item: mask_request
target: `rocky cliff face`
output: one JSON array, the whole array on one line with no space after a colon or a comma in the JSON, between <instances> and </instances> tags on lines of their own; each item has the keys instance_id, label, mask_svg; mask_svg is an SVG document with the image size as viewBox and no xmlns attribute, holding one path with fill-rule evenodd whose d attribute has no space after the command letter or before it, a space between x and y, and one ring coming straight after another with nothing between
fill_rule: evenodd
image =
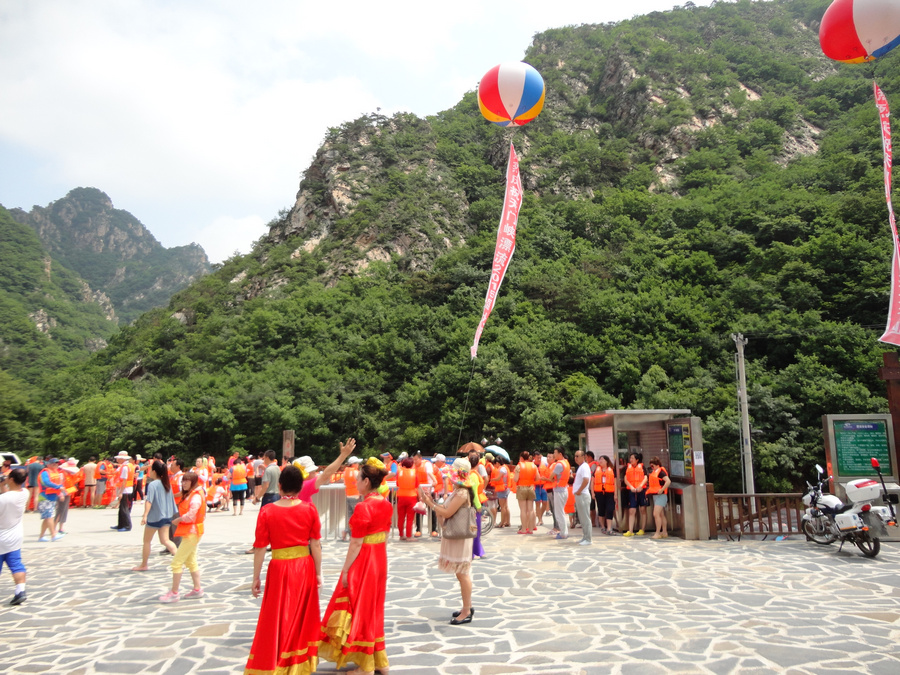
<instances>
[{"instance_id":1,"label":"rocky cliff face","mask_svg":"<svg viewBox=\"0 0 900 675\"><path fill-rule=\"evenodd\" d=\"M544 110L536 121L517 131L500 130L481 119L474 94L469 94L454 108L423 120L411 115L368 115L330 131L304 176L291 211L271 224L269 243L294 245L293 259L310 252L326 264L322 278L329 284L342 275L359 273L376 261L392 262L405 272L426 269L444 252L496 227L509 141L514 140L521 161L523 186L535 197L576 201L601 199L603 189L625 187L678 194L700 182L704 177L685 178L698 167L686 158L698 148L734 144L736 160L754 153L782 164L818 152L821 123L798 101L794 90L835 74L835 66L822 56L817 44L817 22L790 13L788 3L743 3L741 8L720 7L716 13L688 6L623 23L554 29L538 35L524 58L542 73L548 90ZM792 54L790 66L770 55L773 49Z\"/></svg>"},{"instance_id":2,"label":"rocky cliff face","mask_svg":"<svg viewBox=\"0 0 900 675\"><path fill-rule=\"evenodd\" d=\"M209 262L203 249L197 244L167 249L160 244L138 219L127 211L116 209L107 194L93 188L77 188L45 207L34 207L29 213L17 208L11 211L14 219L33 228L51 255L82 276L89 284L92 293L100 294L95 298L111 318L118 316L127 321L154 307L164 305L173 294L210 270Z\"/></svg>"},{"instance_id":3,"label":"rocky cliff face","mask_svg":"<svg viewBox=\"0 0 900 675\"><path fill-rule=\"evenodd\" d=\"M359 273L375 261L394 262L409 272L427 268L436 257L464 239L469 228L464 217L468 207L464 194L454 183L451 169L434 158L433 131L429 122L407 113L388 118L380 115L366 116L331 132L306 171L293 207L285 216L272 224L269 239L276 244L296 239L295 259L304 252L323 254L328 264L327 276L333 280L344 274ZM397 138L415 141L418 152L404 156L397 152ZM421 197L414 212L407 207L408 189L414 189ZM327 252L328 244L337 241L342 243L331 253ZM367 218L365 214L374 211L382 215L377 220Z\"/></svg>"}]
</instances>

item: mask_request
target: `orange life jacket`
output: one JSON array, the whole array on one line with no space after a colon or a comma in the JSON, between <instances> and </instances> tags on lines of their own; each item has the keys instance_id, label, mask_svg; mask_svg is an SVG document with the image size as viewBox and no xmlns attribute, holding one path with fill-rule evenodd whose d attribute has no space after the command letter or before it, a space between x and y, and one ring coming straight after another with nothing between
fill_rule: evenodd
<instances>
[{"instance_id":1,"label":"orange life jacket","mask_svg":"<svg viewBox=\"0 0 900 675\"><path fill-rule=\"evenodd\" d=\"M435 467L436 474L439 478L438 486L436 486L436 490L439 491L450 492L449 478L450 472L450 467L446 464L441 467Z\"/></svg>"},{"instance_id":2,"label":"orange life jacket","mask_svg":"<svg viewBox=\"0 0 900 675\"><path fill-rule=\"evenodd\" d=\"M127 471L125 480L124 485L127 489L129 487L133 488L135 483L135 467L132 463L127 463L126 466Z\"/></svg>"},{"instance_id":3,"label":"orange life jacket","mask_svg":"<svg viewBox=\"0 0 900 675\"><path fill-rule=\"evenodd\" d=\"M63 477L59 471L52 471L48 468L41 470L41 474L46 473L48 481L59 485L63 483ZM39 480L40 489L43 494L50 495L57 495L61 492L61 488L45 487Z\"/></svg>"},{"instance_id":4,"label":"orange life jacket","mask_svg":"<svg viewBox=\"0 0 900 675\"><path fill-rule=\"evenodd\" d=\"M639 463L633 467L630 463L626 469L625 477L626 483L626 487L630 486L634 488L640 489L645 477L644 467Z\"/></svg>"},{"instance_id":5,"label":"orange life jacket","mask_svg":"<svg viewBox=\"0 0 900 675\"><path fill-rule=\"evenodd\" d=\"M660 494L660 490L662 489L662 482L659 475L662 470L662 467L656 467L648 476L649 484L648 482L647 495L653 495ZM668 490L667 487L661 494L667 494Z\"/></svg>"},{"instance_id":6,"label":"orange life jacket","mask_svg":"<svg viewBox=\"0 0 900 675\"><path fill-rule=\"evenodd\" d=\"M564 513L569 514L575 512L575 500L573 488L571 485L567 485L567 501L564 508Z\"/></svg>"},{"instance_id":7,"label":"orange life jacket","mask_svg":"<svg viewBox=\"0 0 900 675\"><path fill-rule=\"evenodd\" d=\"M563 471L558 484L557 487L567 487L569 484L569 480L571 473L571 467L568 461L564 457L561 461L563 467Z\"/></svg>"},{"instance_id":8,"label":"orange life jacket","mask_svg":"<svg viewBox=\"0 0 900 675\"><path fill-rule=\"evenodd\" d=\"M550 465L550 477L546 487L548 490L562 487L567 487L571 471L569 463L564 459L561 460ZM558 463L563 467L562 473L557 480L555 477L555 468Z\"/></svg>"},{"instance_id":9,"label":"orange life jacket","mask_svg":"<svg viewBox=\"0 0 900 675\"><path fill-rule=\"evenodd\" d=\"M490 473L490 486L497 492L501 492L506 490L508 486L508 477L503 477L501 473L501 465L497 464Z\"/></svg>"},{"instance_id":10,"label":"orange life jacket","mask_svg":"<svg viewBox=\"0 0 900 675\"><path fill-rule=\"evenodd\" d=\"M236 487L247 484L247 474L245 464L236 462L233 466L232 473L232 484Z\"/></svg>"},{"instance_id":11,"label":"orange life jacket","mask_svg":"<svg viewBox=\"0 0 900 675\"><path fill-rule=\"evenodd\" d=\"M352 465L343 471L343 479L346 497L358 497L359 495L357 484L357 478L359 471L358 467L356 465Z\"/></svg>"},{"instance_id":12,"label":"orange life jacket","mask_svg":"<svg viewBox=\"0 0 900 675\"><path fill-rule=\"evenodd\" d=\"M204 524L206 512L206 501L202 487L198 486L185 498L178 502L179 517L184 517L190 509L190 504L196 494L200 499L200 506L194 522L185 522L181 519L176 527L175 537L183 537L192 534L196 534L202 536L204 532Z\"/></svg>"},{"instance_id":13,"label":"orange life jacket","mask_svg":"<svg viewBox=\"0 0 900 675\"><path fill-rule=\"evenodd\" d=\"M615 478L613 469L610 466L605 469L598 467L594 474L594 479L593 488L595 493L615 493Z\"/></svg>"},{"instance_id":14,"label":"orange life jacket","mask_svg":"<svg viewBox=\"0 0 900 675\"><path fill-rule=\"evenodd\" d=\"M426 465L426 461L423 460L416 469L417 475L419 485L429 486L433 486L433 472L429 473Z\"/></svg>"},{"instance_id":15,"label":"orange life jacket","mask_svg":"<svg viewBox=\"0 0 900 675\"><path fill-rule=\"evenodd\" d=\"M537 468L532 461L526 461L519 464L519 477L517 482L519 486L529 487L530 486L534 486L537 472Z\"/></svg>"},{"instance_id":16,"label":"orange life jacket","mask_svg":"<svg viewBox=\"0 0 900 675\"><path fill-rule=\"evenodd\" d=\"M216 486L211 484L207 491L207 502L213 502L215 498L216 490Z\"/></svg>"},{"instance_id":17,"label":"orange life jacket","mask_svg":"<svg viewBox=\"0 0 900 675\"><path fill-rule=\"evenodd\" d=\"M415 468L408 468L402 467L398 470L396 482L398 497L415 497L417 494L416 488L418 484L417 475Z\"/></svg>"},{"instance_id":18,"label":"orange life jacket","mask_svg":"<svg viewBox=\"0 0 900 675\"><path fill-rule=\"evenodd\" d=\"M109 462L105 460L101 460L97 465L95 471L95 479L101 479L99 480L107 479L110 471L110 467Z\"/></svg>"},{"instance_id":19,"label":"orange life jacket","mask_svg":"<svg viewBox=\"0 0 900 675\"><path fill-rule=\"evenodd\" d=\"M77 486L82 472L80 471L75 473L63 472L63 478L64 488L67 494L71 495L77 492Z\"/></svg>"}]
</instances>

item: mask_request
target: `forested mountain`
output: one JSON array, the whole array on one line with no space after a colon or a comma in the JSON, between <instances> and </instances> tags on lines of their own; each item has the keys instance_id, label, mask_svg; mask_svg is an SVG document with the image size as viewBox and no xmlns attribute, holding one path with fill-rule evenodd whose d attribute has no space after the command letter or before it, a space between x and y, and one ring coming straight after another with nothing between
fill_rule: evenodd
<instances>
[{"instance_id":1,"label":"forested mountain","mask_svg":"<svg viewBox=\"0 0 900 675\"><path fill-rule=\"evenodd\" d=\"M889 97L900 92L898 55L864 66L839 65L821 56L816 28L829 0L740 1L701 8L688 6L615 24L558 28L538 35L524 57L546 78L547 104L535 122L514 132L484 122L471 92L454 108L428 118L370 115L331 130L304 176L294 206L273 220L268 238L174 296L168 308L150 311L125 328L79 372L65 404L46 409L45 441L82 455L102 449L184 454L277 447L282 429L296 429L298 451L325 460L338 437L356 436L363 449L454 451L458 441L500 434L512 452L562 441L571 449L582 426L568 416L608 408L686 407L704 419L707 474L722 489L740 489L733 332L744 333L759 491L791 489L823 455L820 416L825 413L880 412L887 408L878 376L890 278L891 241L881 179L881 144L871 82L875 76ZM503 173L510 139L520 154L526 194L514 257L474 364L468 352L484 299L503 196Z\"/></svg>"},{"instance_id":2,"label":"forested mountain","mask_svg":"<svg viewBox=\"0 0 900 675\"><path fill-rule=\"evenodd\" d=\"M38 439L39 422L32 402L57 371L75 363L83 363L91 353L105 346L107 340L117 328L109 313L111 308L105 296L92 290L87 283L74 272L54 261L31 229L12 220L9 213L0 206L0 393L0 447L21 450Z\"/></svg>"},{"instance_id":3,"label":"forested mountain","mask_svg":"<svg viewBox=\"0 0 900 675\"><path fill-rule=\"evenodd\" d=\"M110 299L120 320L129 322L147 310L165 305L173 294L209 271L210 265L205 253L198 243L165 249L136 217L127 211L115 209L108 195L95 188L77 188L45 207L34 206L29 213L17 208L10 211L14 219L33 228L53 258L78 273L96 290L105 293Z\"/></svg>"}]
</instances>

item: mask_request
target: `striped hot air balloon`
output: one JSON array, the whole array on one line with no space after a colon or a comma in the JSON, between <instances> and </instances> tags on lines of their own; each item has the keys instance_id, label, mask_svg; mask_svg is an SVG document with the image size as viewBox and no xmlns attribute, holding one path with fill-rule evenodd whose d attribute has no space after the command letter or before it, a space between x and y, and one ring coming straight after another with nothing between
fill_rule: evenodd
<instances>
[{"instance_id":1,"label":"striped hot air balloon","mask_svg":"<svg viewBox=\"0 0 900 675\"><path fill-rule=\"evenodd\" d=\"M822 50L826 56L837 61L848 63L860 63L874 60L883 56L900 43L900 0L836 0L827 8L820 25L819 37Z\"/></svg>"},{"instance_id":2,"label":"striped hot air balloon","mask_svg":"<svg viewBox=\"0 0 900 675\"><path fill-rule=\"evenodd\" d=\"M511 62L497 65L487 72L481 80L478 90L478 101L482 115L489 121L504 127L511 125L522 126L535 119L542 109L545 98L545 87L543 79L536 69L524 62Z\"/></svg>"}]
</instances>

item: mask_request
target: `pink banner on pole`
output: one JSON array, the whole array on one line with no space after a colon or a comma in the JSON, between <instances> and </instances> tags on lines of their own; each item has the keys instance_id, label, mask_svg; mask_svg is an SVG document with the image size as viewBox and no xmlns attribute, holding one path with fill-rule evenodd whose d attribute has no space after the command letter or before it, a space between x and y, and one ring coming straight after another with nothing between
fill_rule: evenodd
<instances>
[{"instance_id":1,"label":"pink banner on pole","mask_svg":"<svg viewBox=\"0 0 900 675\"><path fill-rule=\"evenodd\" d=\"M884 159L884 177L885 193L888 210L893 242L893 253L890 296L887 326L879 341L900 346L900 247L895 216L892 205L891 189L892 181L892 145L890 123L890 113L888 101L878 85L874 82L874 89L876 104L880 117Z\"/></svg>"},{"instance_id":2,"label":"pink banner on pole","mask_svg":"<svg viewBox=\"0 0 900 675\"><path fill-rule=\"evenodd\" d=\"M472 359L476 359L479 342L486 323L495 303L496 298L515 249L517 221L523 198L518 158L511 142L506 179L506 188L502 214L499 225L489 285L487 292L482 316L474 337L473 345L470 349Z\"/></svg>"}]
</instances>

